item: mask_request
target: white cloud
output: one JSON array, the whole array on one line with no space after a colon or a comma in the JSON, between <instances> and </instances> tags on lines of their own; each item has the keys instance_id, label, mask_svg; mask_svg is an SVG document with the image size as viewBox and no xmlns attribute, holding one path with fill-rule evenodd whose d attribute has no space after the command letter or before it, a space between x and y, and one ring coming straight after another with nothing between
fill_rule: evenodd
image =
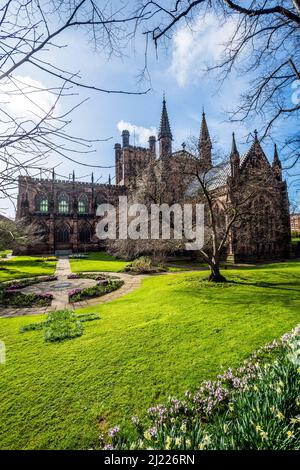
<instances>
[{"instance_id":1,"label":"white cloud","mask_svg":"<svg viewBox=\"0 0 300 470\"><path fill-rule=\"evenodd\" d=\"M149 127L151 128L146 128L141 126L137 126L128 122L122 120L117 123L117 127L120 133L124 130L128 130L130 133L131 144L133 144L135 139L135 144L138 145L142 146L147 144L148 142L149 137L152 135L156 136L157 134L157 128L153 126Z\"/></svg>"},{"instance_id":2,"label":"white cloud","mask_svg":"<svg viewBox=\"0 0 300 470\"><path fill-rule=\"evenodd\" d=\"M18 75L13 77L13 81L9 80L6 83L2 84L0 94L1 106L15 119L27 119L29 118L35 120L49 112L55 103L57 97L54 93L49 91L45 85L39 81L34 79L29 76L22 76Z\"/></svg>"},{"instance_id":3,"label":"white cloud","mask_svg":"<svg viewBox=\"0 0 300 470\"><path fill-rule=\"evenodd\" d=\"M219 21L215 15L211 14L207 14L204 18L200 17L193 23L192 27L184 26L179 29L173 36L173 43L172 62L169 70L175 77L179 86L183 87L203 76L207 65L215 64L221 56L223 49L223 45L231 36L234 30L235 24L233 21L227 21L224 25L220 25Z\"/></svg>"}]
</instances>

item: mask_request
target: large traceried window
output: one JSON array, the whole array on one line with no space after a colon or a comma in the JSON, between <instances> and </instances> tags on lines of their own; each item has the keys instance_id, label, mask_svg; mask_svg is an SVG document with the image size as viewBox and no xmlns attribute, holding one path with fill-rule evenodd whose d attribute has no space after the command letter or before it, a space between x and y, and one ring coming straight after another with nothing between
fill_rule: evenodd
<instances>
[{"instance_id":1,"label":"large traceried window","mask_svg":"<svg viewBox=\"0 0 300 470\"><path fill-rule=\"evenodd\" d=\"M39 212L48 212L49 208L48 198L45 194L41 194L37 196L37 207L36 207Z\"/></svg>"},{"instance_id":2,"label":"large traceried window","mask_svg":"<svg viewBox=\"0 0 300 470\"><path fill-rule=\"evenodd\" d=\"M65 194L63 194L59 196L58 201L58 212L61 213L68 213L69 211L69 199L67 195Z\"/></svg>"},{"instance_id":3,"label":"large traceried window","mask_svg":"<svg viewBox=\"0 0 300 470\"><path fill-rule=\"evenodd\" d=\"M78 202L78 212L81 213L87 213L88 211L88 198L86 194L83 194L79 197Z\"/></svg>"}]
</instances>

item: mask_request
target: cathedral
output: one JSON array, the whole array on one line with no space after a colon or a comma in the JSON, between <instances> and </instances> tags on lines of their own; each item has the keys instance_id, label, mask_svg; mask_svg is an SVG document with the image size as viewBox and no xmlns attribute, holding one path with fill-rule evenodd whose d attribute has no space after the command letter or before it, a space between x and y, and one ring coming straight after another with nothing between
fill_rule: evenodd
<instances>
[{"instance_id":1,"label":"cathedral","mask_svg":"<svg viewBox=\"0 0 300 470\"><path fill-rule=\"evenodd\" d=\"M97 222L96 211L98 204L109 203L117 205L119 196L126 195L135 188L139 178L152 162L167 159L170 165L183 159L188 159L190 154L184 149L174 152L172 148L173 139L165 99L163 99L162 110L158 136L150 136L148 148L131 145L129 130L122 130L122 143L116 143L114 147L115 155L115 174L114 185L109 177L108 184L95 183L93 173L90 182L76 181L75 174L68 180L60 180L53 171L51 179L41 179L20 175L18 185L18 197L16 217L36 226L39 241L32 246L27 247L27 254L64 254L99 250L105 248L104 242L98 239L95 232ZM267 158L261 146L256 132L252 145L244 155L239 154L234 134L227 164L222 168L222 172L214 166L212 158L212 144L205 114L203 112L197 153L204 170L213 175L213 190L218 196L218 211L228 203L228 197L240 197L254 181L259 189L249 202L249 211L253 212L252 220L237 228L232 228L226 250L225 256L231 260L276 259L288 257L290 252L290 226L288 192L286 183L282 178L282 169L276 146L271 164ZM260 185L258 180L262 169L270 176L268 185ZM198 194L197 181L191 181L187 193ZM170 178L170 184L175 184Z\"/></svg>"}]
</instances>

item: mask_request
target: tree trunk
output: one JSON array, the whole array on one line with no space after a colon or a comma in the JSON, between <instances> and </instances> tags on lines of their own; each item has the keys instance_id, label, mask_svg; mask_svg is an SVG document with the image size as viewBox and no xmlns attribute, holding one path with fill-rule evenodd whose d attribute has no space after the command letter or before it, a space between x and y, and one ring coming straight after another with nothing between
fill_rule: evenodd
<instances>
[{"instance_id":1,"label":"tree trunk","mask_svg":"<svg viewBox=\"0 0 300 470\"><path fill-rule=\"evenodd\" d=\"M226 278L220 273L219 265L211 265L210 268L211 272L209 277L209 281L212 282L227 282Z\"/></svg>"}]
</instances>

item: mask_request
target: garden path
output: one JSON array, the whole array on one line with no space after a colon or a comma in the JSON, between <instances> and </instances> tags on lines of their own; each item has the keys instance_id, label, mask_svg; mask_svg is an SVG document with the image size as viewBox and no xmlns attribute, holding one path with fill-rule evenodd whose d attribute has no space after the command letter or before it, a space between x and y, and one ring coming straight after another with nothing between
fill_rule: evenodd
<instances>
[{"instance_id":1,"label":"garden path","mask_svg":"<svg viewBox=\"0 0 300 470\"><path fill-rule=\"evenodd\" d=\"M52 286L45 282L26 287L23 292L51 292L54 297L50 307L45 307L19 308L13 307L8 307L0 308L0 317L11 317L29 315L39 315L48 313L49 311L65 309L76 309L90 306L94 306L114 300L138 288L143 278L148 277L145 275L133 275L122 273L100 273L123 280L124 284L117 290L97 298L81 301L71 305L68 301L68 293L71 289L79 287L87 287L95 284L95 281L90 279L68 279L68 275L71 274L70 260L66 257L59 257L57 263L55 274L58 278ZM61 284L63 288L55 289L54 284ZM65 288L62 284L66 284Z\"/></svg>"}]
</instances>

